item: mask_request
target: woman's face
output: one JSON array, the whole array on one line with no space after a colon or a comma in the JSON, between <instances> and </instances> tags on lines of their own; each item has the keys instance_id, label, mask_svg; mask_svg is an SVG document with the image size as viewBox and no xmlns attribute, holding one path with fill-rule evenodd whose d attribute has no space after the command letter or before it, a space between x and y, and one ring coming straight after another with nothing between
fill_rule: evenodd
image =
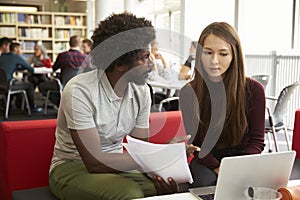
<instances>
[{"instance_id":1,"label":"woman's face","mask_svg":"<svg viewBox=\"0 0 300 200\"><path fill-rule=\"evenodd\" d=\"M39 56L43 53L42 52L39 47L35 46L34 48L34 52L35 56Z\"/></svg>"},{"instance_id":2,"label":"woman's face","mask_svg":"<svg viewBox=\"0 0 300 200\"><path fill-rule=\"evenodd\" d=\"M210 80L214 82L217 82L222 80L222 75L227 71L230 66L233 57L232 52L231 45L219 37L215 35L211 34L206 37L204 41L202 54L201 57L204 68L204 69L208 75Z\"/></svg>"}]
</instances>

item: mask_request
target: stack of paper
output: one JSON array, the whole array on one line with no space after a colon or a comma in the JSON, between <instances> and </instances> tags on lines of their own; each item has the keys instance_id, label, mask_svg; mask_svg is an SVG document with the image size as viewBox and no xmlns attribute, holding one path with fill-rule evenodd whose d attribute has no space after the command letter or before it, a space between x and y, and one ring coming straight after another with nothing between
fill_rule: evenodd
<instances>
[{"instance_id":1,"label":"stack of paper","mask_svg":"<svg viewBox=\"0 0 300 200\"><path fill-rule=\"evenodd\" d=\"M182 183L187 182L192 183L193 181L188 165L187 161L185 143L165 144L155 144L143 141L127 136L127 142L128 142L125 146L128 152L133 158L142 168L143 170L151 176L153 174L161 176L166 181L168 177L172 177L177 183Z\"/></svg>"}]
</instances>

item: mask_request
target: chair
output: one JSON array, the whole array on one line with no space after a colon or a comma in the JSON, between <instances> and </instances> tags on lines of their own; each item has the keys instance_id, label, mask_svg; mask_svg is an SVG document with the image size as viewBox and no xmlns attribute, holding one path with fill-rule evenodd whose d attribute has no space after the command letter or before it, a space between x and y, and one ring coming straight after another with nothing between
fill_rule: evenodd
<instances>
[{"instance_id":1,"label":"chair","mask_svg":"<svg viewBox=\"0 0 300 200\"><path fill-rule=\"evenodd\" d=\"M251 76L251 78L259 82L263 85L263 86L265 90L270 79L270 76L268 75L253 75L255 76Z\"/></svg>"},{"instance_id":2,"label":"chair","mask_svg":"<svg viewBox=\"0 0 300 200\"><path fill-rule=\"evenodd\" d=\"M158 111L160 112L165 111L174 111L179 110L179 97L177 96L175 97L171 97L164 99L161 101L160 102L158 107Z\"/></svg>"},{"instance_id":3,"label":"chair","mask_svg":"<svg viewBox=\"0 0 300 200\"><path fill-rule=\"evenodd\" d=\"M59 79L57 78L53 78L54 82L55 80L58 85L58 90L48 90L47 93L45 101L44 111L44 115L47 115L47 112L48 102L50 98L51 93L58 94L61 96L63 88L63 87Z\"/></svg>"},{"instance_id":4,"label":"chair","mask_svg":"<svg viewBox=\"0 0 300 200\"><path fill-rule=\"evenodd\" d=\"M8 84L6 74L4 70L0 69L0 94L4 97L6 96L5 103L6 101L5 115L5 119L7 119L10 106L11 95L17 94L19 93L23 94L23 100L25 100L26 106L28 110L28 114L30 117L31 113L31 112L27 95L26 90L23 90L13 89L12 86L17 79L13 78Z\"/></svg>"},{"instance_id":5,"label":"chair","mask_svg":"<svg viewBox=\"0 0 300 200\"><path fill-rule=\"evenodd\" d=\"M284 118L287 114L287 107L288 103L291 98L292 95L297 88L299 86L300 82L296 82L283 88L278 97L279 98L270 97L266 97L266 99L273 100L277 101L276 102L275 108L272 114L269 108L267 108L268 119L266 119L265 127L265 131L267 134L268 139L269 143L269 152L272 152L271 147L270 133L272 133L276 152L278 152L277 140L276 133L282 130L284 130L285 139L287 144L288 150L290 150L290 142L288 137L287 128L284 122Z\"/></svg>"}]
</instances>

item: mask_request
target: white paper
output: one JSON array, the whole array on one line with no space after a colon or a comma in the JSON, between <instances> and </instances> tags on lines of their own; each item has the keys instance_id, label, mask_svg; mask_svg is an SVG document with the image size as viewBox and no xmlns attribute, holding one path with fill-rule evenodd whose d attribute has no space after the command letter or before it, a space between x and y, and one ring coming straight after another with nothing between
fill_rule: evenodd
<instances>
[{"instance_id":1,"label":"white paper","mask_svg":"<svg viewBox=\"0 0 300 200\"><path fill-rule=\"evenodd\" d=\"M168 177L172 177L177 183L183 183L187 182L192 183L193 181L188 165L187 160L185 143L165 144L155 144L143 141L127 136L127 143L125 146L128 152L133 158L142 168L146 172L150 175L155 174L161 176L166 181Z\"/></svg>"}]
</instances>

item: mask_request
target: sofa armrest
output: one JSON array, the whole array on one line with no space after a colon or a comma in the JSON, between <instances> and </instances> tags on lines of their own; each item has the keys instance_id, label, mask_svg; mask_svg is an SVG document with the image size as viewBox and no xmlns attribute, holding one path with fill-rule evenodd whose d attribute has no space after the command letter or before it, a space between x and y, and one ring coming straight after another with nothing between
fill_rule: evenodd
<instances>
[{"instance_id":1,"label":"sofa armrest","mask_svg":"<svg viewBox=\"0 0 300 200\"><path fill-rule=\"evenodd\" d=\"M14 190L18 190L44 186L48 186L48 175L55 139L56 119L51 119L47 120L36 120L24 121L2 122L0 124L0 199L6 200L11 199L11 192Z\"/></svg>"}]
</instances>

